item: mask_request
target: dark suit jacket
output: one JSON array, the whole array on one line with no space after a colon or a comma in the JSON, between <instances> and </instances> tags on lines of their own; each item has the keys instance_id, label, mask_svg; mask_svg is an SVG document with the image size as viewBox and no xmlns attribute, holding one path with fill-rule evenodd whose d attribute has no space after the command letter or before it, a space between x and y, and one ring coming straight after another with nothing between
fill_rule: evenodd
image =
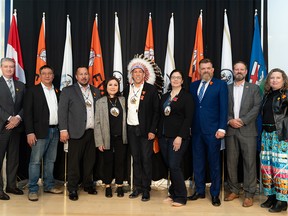
<instances>
[{"instance_id":1,"label":"dark suit jacket","mask_svg":"<svg viewBox=\"0 0 288 216\"><path fill-rule=\"evenodd\" d=\"M158 93L156 87L150 84L145 82L141 93L139 106L138 113L139 125L141 132L142 136L146 136L150 132L156 134L157 130L158 123L159 117L159 100ZM126 102L129 94L130 86L130 85L124 90L124 95L126 98ZM128 104L126 107L127 107L128 110Z\"/></svg>"},{"instance_id":2,"label":"dark suit jacket","mask_svg":"<svg viewBox=\"0 0 288 216\"><path fill-rule=\"evenodd\" d=\"M257 130L256 119L259 113L261 104L261 99L259 87L256 85L251 83L245 82L244 85L243 93L242 97L240 110L239 114L239 118L243 121L244 125L244 126L239 129L235 129L230 126L228 126L226 136L230 136L235 134L236 130L240 130L240 133L244 136L257 136ZM233 88L234 84L233 83L228 86L229 97L228 118L228 122L230 119L234 119L234 105Z\"/></svg>"},{"instance_id":3,"label":"dark suit jacket","mask_svg":"<svg viewBox=\"0 0 288 216\"><path fill-rule=\"evenodd\" d=\"M222 129L226 130L227 126L228 104L228 94L227 85L224 81L214 78L213 77L207 88L201 103L199 101L197 93L198 88L200 84L201 80L196 81L190 84L190 91L194 99L195 109L192 127L192 133L215 134L218 129Z\"/></svg>"},{"instance_id":4,"label":"dark suit jacket","mask_svg":"<svg viewBox=\"0 0 288 216\"><path fill-rule=\"evenodd\" d=\"M86 109L86 105L80 88L78 83L75 83L74 85L63 88L60 98L58 109L58 120L60 132L62 130L67 130L70 138L74 139L78 139L82 137L86 129L87 115ZM94 86L90 85L92 95L94 102L94 113L96 107L95 103L98 98L100 98L100 91L96 88Z\"/></svg>"},{"instance_id":5,"label":"dark suit jacket","mask_svg":"<svg viewBox=\"0 0 288 216\"><path fill-rule=\"evenodd\" d=\"M23 101L25 90L25 86L22 82L14 80L15 94L15 102L14 104L13 99L11 93L7 84L5 80L2 75L2 77L0 77L0 130L2 131L6 124L9 117L10 116L14 116L19 115L23 120ZM14 129L18 129L23 128L21 123Z\"/></svg>"},{"instance_id":6,"label":"dark suit jacket","mask_svg":"<svg viewBox=\"0 0 288 216\"><path fill-rule=\"evenodd\" d=\"M169 116L164 116L164 108L163 106L170 94L170 91L162 96L160 104L160 118L158 130L158 137L164 134L167 137L174 138L178 136L182 137L183 139L187 139L190 134L190 130L194 109L194 104L193 99L191 94L186 92L183 88L175 99L170 103L171 111ZM163 130L164 127L164 132Z\"/></svg>"},{"instance_id":7,"label":"dark suit jacket","mask_svg":"<svg viewBox=\"0 0 288 216\"><path fill-rule=\"evenodd\" d=\"M36 137L39 139L43 139L47 137L49 129L49 120L50 116L48 104L45 95L42 85L41 86L41 83L28 89L25 95L24 108L24 118L25 128L26 134L35 133ZM57 97L57 101L59 101L59 97L60 93L58 89L54 89L55 92Z\"/></svg>"}]
</instances>

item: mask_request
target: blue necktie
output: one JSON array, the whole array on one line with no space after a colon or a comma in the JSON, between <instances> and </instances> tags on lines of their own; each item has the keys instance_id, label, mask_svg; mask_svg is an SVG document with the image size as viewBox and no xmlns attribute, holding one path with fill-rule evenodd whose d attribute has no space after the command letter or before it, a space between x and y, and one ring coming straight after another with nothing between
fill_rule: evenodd
<instances>
[{"instance_id":1,"label":"blue necktie","mask_svg":"<svg viewBox=\"0 0 288 216\"><path fill-rule=\"evenodd\" d=\"M205 85L207 82L206 81L202 81L202 85L199 91L198 98L200 102L202 101L204 94Z\"/></svg>"}]
</instances>

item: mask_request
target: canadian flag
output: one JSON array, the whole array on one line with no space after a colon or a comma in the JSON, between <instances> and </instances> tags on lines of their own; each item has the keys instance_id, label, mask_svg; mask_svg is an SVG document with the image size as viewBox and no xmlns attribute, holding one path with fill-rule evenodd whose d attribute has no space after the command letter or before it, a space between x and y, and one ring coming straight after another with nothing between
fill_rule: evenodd
<instances>
[{"instance_id":1,"label":"canadian flag","mask_svg":"<svg viewBox=\"0 0 288 216\"><path fill-rule=\"evenodd\" d=\"M42 22L40 29L38 44L37 54L36 63L35 81L34 84L36 85L40 83L41 81L39 77L40 73L40 71L39 71L42 66L46 65L46 52L45 35L45 13L43 13Z\"/></svg>"},{"instance_id":2,"label":"canadian flag","mask_svg":"<svg viewBox=\"0 0 288 216\"><path fill-rule=\"evenodd\" d=\"M14 59L16 67L15 70L14 79L18 80L24 83L25 85L26 81L24 69L24 66L22 56L21 47L18 33L17 22L17 14L15 9L13 14L10 28L9 33L7 47L6 53L6 57L8 57Z\"/></svg>"}]
</instances>

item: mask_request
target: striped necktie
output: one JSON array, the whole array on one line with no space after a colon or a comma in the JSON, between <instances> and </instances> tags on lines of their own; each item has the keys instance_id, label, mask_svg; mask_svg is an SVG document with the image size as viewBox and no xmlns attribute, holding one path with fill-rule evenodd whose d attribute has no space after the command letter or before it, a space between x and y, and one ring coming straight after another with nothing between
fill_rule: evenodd
<instances>
[{"instance_id":1,"label":"striped necktie","mask_svg":"<svg viewBox=\"0 0 288 216\"><path fill-rule=\"evenodd\" d=\"M7 79L7 83L13 99L13 102L15 102L15 91L12 84L12 79L9 79L8 81Z\"/></svg>"},{"instance_id":2,"label":"striped necktie","mask_svg":"<svg viewBox=\"0 0 288 216\"><path fill-rule=\"evenodd\" d=\"M200 102L201 102L204 96L205 85L207 82L206 81L202 81L202 85L199 91L198 98Z\"/></svg>"}]
</instances>

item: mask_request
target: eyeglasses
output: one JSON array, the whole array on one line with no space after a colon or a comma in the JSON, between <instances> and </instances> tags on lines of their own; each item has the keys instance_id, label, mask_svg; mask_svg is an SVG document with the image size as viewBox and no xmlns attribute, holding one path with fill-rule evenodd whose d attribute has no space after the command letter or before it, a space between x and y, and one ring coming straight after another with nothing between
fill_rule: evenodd
<instances>
[{"instance_id":1,"label":"eyeglasses","mask_svg":"<svg viewBox=\"0 0 288 216\"><path fill-rule=\"evenodd\" d=\"M182 80L182 77L180 76L172 76L169 78L176 80Z\"/></svg>"}]
</instances>

